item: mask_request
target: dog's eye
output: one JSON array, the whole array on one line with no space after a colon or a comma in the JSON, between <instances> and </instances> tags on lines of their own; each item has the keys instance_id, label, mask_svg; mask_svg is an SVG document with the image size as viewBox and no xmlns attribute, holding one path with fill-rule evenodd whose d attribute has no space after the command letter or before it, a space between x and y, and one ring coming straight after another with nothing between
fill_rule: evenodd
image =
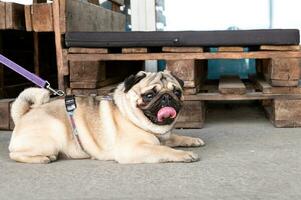
<instances>
[{"instance_id":1,"label":"dog's eye","mask_svg":"<svg viewBox=\"0 0 301 200\"><path fill-rule=\"evenodd\" d=\"M181 92L179 89L176 89L173 91L175 95L179 98L180 98L182 93Z\"/></svg>"},{"instance_id":2,"label":"dog's eye","mask_svg":"<svg viewBox=\"0 0 301 200\"><path fill-rule=\"evenodd\" d=\"M152 100L155 96L155 92L151 91L152 92L149 92L143 95L143 100L146 102L148 102Z\"/></svg>"}]
</instances>

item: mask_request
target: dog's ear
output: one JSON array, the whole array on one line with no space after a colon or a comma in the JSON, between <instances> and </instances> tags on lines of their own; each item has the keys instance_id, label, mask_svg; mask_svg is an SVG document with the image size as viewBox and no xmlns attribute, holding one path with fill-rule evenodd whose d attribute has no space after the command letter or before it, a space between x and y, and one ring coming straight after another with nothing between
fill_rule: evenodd
<instances>
[{"instance_id":1,"label":"dog's ear","mask_svg":"<svg viewBox=\"0 0 301 200\"><path fill-rule=\"evenodd\" d=\"M144 73L139 73L135 75L131 75L125 79L124 84L125 89L124 92L126 93L136 84L144 78L146 77L146 74Z\"/></svg>"},{"instance_id":2,"label":"dog's ear","mask_svg":"<svg viewBox=\"0 0 301 200\"><path fill-rule=\"evenodd\" d=\"M183 80L179 78L175 75L172 73L171 73L173 77L177 80L180 85L183 90L184 88L184 81Z\"/></svg>"}]
</instances>

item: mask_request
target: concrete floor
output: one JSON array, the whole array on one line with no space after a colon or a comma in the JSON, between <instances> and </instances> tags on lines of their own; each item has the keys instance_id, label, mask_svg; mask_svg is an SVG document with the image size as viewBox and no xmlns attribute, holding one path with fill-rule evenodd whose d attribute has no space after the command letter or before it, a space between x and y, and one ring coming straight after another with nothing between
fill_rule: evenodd
<instances>
[{"instance_id":1,"label":"concrete floor","mask_svg":"<svg viewBox=\"0 0 301 200\"><path fill-rule=\"evenodd\" d=\"M259 199L270 200L301 199L301 132L299 128L289 129L275 129L264 116L263 111L253 105L245 104L239 106L235 104L230 106L216 105L217 109L209 108L205 128L198 130L176 130L177 133L201 137L207 142L205 147L191 149L202 156L202 160L195 163L179 163L123 165L112 162L106 162L91 160L63 160L46 165L38 165L22 164L9 160L7 148L10 136L8 132L0 132L0 199L130 199L218 199L241 200L250 199L255 200Z\"/></svg>"}]
</instances>

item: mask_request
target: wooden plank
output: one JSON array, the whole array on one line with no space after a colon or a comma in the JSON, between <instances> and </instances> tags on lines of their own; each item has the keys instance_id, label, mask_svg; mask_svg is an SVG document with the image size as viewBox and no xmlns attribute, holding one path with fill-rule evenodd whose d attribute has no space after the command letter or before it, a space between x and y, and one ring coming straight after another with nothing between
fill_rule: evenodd
<instances>
[{"instance_id":1,"label":"wooden plank","mask_svg":"<svg viewBox=\"0 0 301 200\"><path fill-rule=\"evenodd\" d=\"M23 30L25 30L25 18L24 9L24 5L19 4L15 3L6 2L5 7L5 21L6 29Z\"/></svg>"},{"instance_id":2,"label":"wooden plank","mask_svg":"<svg viewBox=\"0 0 301 200\"><path fill-rule=\"evenodd\" d=\"M300 46L298 45L261 45L260 48L260 50L268 50L283 51L296 51L300 50Z\"/></svg>"},{"instance_id":3,"label":"wooden plank","mask_svg":"<svg viewBox=\"0 0 301 200\"><path fill-rule=\"evenodd\" d=\"M231 94L226 95L214 92L209 92L211 93L198 93L194 95L186 95L184 96L185 100L190 101L203 101L201 100L208 101L213 100L218 101L231 100L254 100L273 99L301 99L301 95L299 94L278 94L274 93L270 94L266 94L261 92L248 92L244 94L241 95Z\"/></svg>"},{"instance_id":4,"label":"wooden plank","mask_svg":"<svg viewBox=\"0 0 301 200\"><path fill-rule=\"evenodd\" d=\"M5 11L5 2L0 2L0 29L3 30L6 28L5 21L6 17L5 16L6 12Z\"/></svg>"},{"instance_id":5,"label":"wooden plank","mask_svg":"<svg viewBox=\"0 0 301 200\"><path fill-rule=\"evenodd\" d=\"M299 80L300 76L300 59L298 58L274 58L269 60L268 66L270 69L270 78L273 80Z\"/></svg>"},{"instance_id":6,"label":"wooden plank","mask_svg":"<svg viewBox=\"0 0 301 200\"><path fill-rule=\"evenodd\" d=\"M219 92L222 94L245 94L246 92L246 87L244 83L243 83L239 77L240 76L221 76L220 80L219 81Z\"/></svg>"},{"instance_id":7,"label":"wooden plank","mask_svg":"<svg viewBox=\"0 0 301 200\"><path fill-rule=\"evenodd\" d=\"M267 107L265 108L268 116L272 122L276 127L300 127L301 125L301 100L287 100L284 99L280 100L274 100L271 108Z\"/></svg>"},{"instance_id":8,"label":"wooden plank","mask_svg":"<svg viewBox=\"0 0 301 200\"><path fill-rule=\"evenodd\" d=\"M126 54L135 53L147 53L148 51L148 49L146 48L122 48L122 53Z\"/></svg>"},{"instance_id":9,"label":"wooden plank","mask_svg":"<svg viewBox=\"0 0 301 200\"><path fill-rule=\"evenodd\" d=\"M32 23L32 18L31 9L31 5L26 5L24 6L25 18L25 25L26 31L31 31L33 30Z\"/></svg>"},{"instance_id":10,"label":"wooden plank","mask_svg":"<svg viewBox=\"0 0 301 200\"><path fill-rule=\"evenodd\" d=\"M258 68L256 69L260 69L261 73L264 75L267 80L269 80L272 86L297 86L298 84L301 71L300 68L300 58L286 58L278 57L280 58L264 59L259 62L256 62L261 65L256 67ZM291 51L286 51L289 52L293 52Z\"/></svg>"},{"instance_id":11,"label":"wooden plank","mask_svg":"<svg viewBox=\"0 0 301 200\"><path fill-rule=\"evenodd\" d=\"M143 53L137 54L139 53L131 54L85 54L68 54L68 60L88 61L107 60L191 60L198 59L196 60L211 59L242 59L246 58L263 59L282 57L283 58L301 58L301 51L258 51L256 52L235 52L237 53L229 52L215 52L193 53L149 53L141 54Z\"/></svg>"},{"instance_id":12,"label":"wooden plank","mask_svg":"<svg viewBox=\"0 0 301 200\"><path fill-rule=\"evenodd\" d=\"M272 87L266 80L265 81L263 77L255 77L253 78L249 78L254 81L255 84L260 90L261 91L264 93L272 93Z\"/></svg>"},{"instance_id":13,"label":"wooden plank","mask_svg":"<svg viewBox=\"0 0 301 200\"><path fill-rule=\"evenodd\" d=\"M1 99L0 102L0 129L5 130L9 130L10 124L10 105L13 101L13 99Z\"/></svg>"},{"instance_id":14,"label":"wooden plank","mask_svg":"<svg viewBox=\"0 0 301 200\"><path fill-rule=\"evenodd\" d=\"M162 50L164 52L176 52L180 53L181 52L185 53L194 52L203 52L203 48L201 47L163 47Z\"/></svg>"},{"instance_id":15,"label":"wooden plank","mask_svg":"<svg viewBox=\"0 0 301 200\"><path fill-rule=\"evenodd\" d=\"M37 32L33 32L33 38L34 54L34 70L35 74L39 76L40 72L39 54L39 37Z\"/></svg>"},{"instance_id":16,"label":"wooden plank","mask_svg":"<svg viewBox=\"0 0 301 200\"><path fill-rule=\"evenodd\" d=\"M119 82L123 80L123 78L121 77L112 77L114 78L109 78L105 80L97 82L98 83L84 82L70 82L70 87L73 88L86 89L84 88L93 89L105 86Z\"/></svg>"},{"instance_id":17,"label":"wooden plank","mask_svg":"<svg viewBox=\"0 0 301 200\"><path fill-rule=\"evenodd\" d=\"M65 73L64 66L64 61L62 47L62 42L60 26L60 15L59 0L54 0L52 4L53 14L53 27L55 38L56 56L57 64L58 82L58 88L62 90L65 90L66 86L66 84L64 81L64 71Z\"/></svg>"},{"instance_id":18,"label":"wooden plank","mask_svg":"<svg viewBox=\"0 0 301 200\"><path fill-rule=\"evenodd\" d=\"M4 68L2 64L0 64L0 98L4 96Z\"/></svg>"},{"instance_id":19,"label":"wooden plank","mask_svg":"<svg viewBox=\"0 0 301 200\"><path fill-rule=\"evenodd\" d=\"M108 0L111 1L113 3L115 3L121 6L125 5L124 4L124 0Z\"/></svg>"},{"instance_id":20,"label":"wooden plank","mask_svg":"<svg viewBox=\"0 0 301 200\"><path fill-rule=\"evenodd\" d=\"M120 12L121 10L120 9L120 5L115 3L116 2L112 2L112 5L111 10L115 12Z\"/></svg>"},{"instance_id":21,"label":"wooden plank","mask_svg":"<svg viewBox=\"0 0 301 200\"><path fill-rule=\"evenodd\" d=\"M89 54L93 53L94 54L99 54L108 53L108 49L106 48L82 48L72 47L68 49L68 52L71 53Z\"/></svg>"},{"instance_id":22,"label":"wooden plank","mask_svg":"<svg viewBox=\"0 0 301 200\"><path fill-rule=\"evenodd\" d=\"M262 78L258 78L258 76L254 81L257 87L264 93L284 94L301 94L301 87L272 87L267 81Z\"/></svg>"},{"instance_id":23,"label":"wooden plank","mask_svg":"<svg viewBox=\"0 0 301 200\"><path fill-rule=\"evenodd\" d=\"M199 88L201 87L197 86L196 87L190 88L184 88L183 94L184 93L186 95L190 95L195 94L199 92Z\"/></svg>"},{"instance_id":24,"label":"wooden plank","mask_svg":"<svg viewBox=\"0 0 301 200\"><path fill-rule=\"evenodd\" d=\"M99 2L99 0L87 0L88 2L98 6L100 5Z\"/></svg>"},{"instance_id":25,"label":"wooden plank","mask_svg":"<svg viewBox=\"0 0 301 200\"><path fill-rule=\"evenodd\" d=\"M166 63L166 69L170 70L173 74L179 78L184 81L184 86L186 95L187 94L194 94L199 91L200 84L202 80L206 75L203 64L205 64L201 61L191 60L167 60Z\"/></svg>"},{"instance_id":26,"label":"wooden plank","mask_svg":"<svg viewBox=\"0 0 301 200\"><path fill-rule=\"evenodd\" d=\"M100 7L93 5L83 1L71 0L67 0L66 5L66 27L67 27L66 31L125 31L125 17L123 14L119 13Z\"/></svg>"},{"instance_id":27,"label":"wooden plank","mask_svg":"<svg viewBox=\"0 0 301 200\"><path fill-rule=\"evenodd\" d=\"M273 86L280 87L278 86L283 87L291 87L298 86L299 82L299 80L271 80L271 85Z\"/></svg>"},{"instance_id":28,"label":"wooden plank","mask_svg":"<svg viewBox=\"0 0 301 200\"><path fill-rule=\"evenodd\" d=\"M184 104L182 109L179 114L179 117L175 125L176 128L201 128L204 126L205 116L205 109L204 102L202 101L184 101Z\"/></svg>"},{"instance_id":29,"label":"wooden plank","mask_svg":"<svg viewBox=\"0 0 301 200\"><path fill-rule=\"evenodd\" d=\"M52 32L54 27L53 26L53 15L52 4L44 3L40 3L38 4L33 4L31 7L32 18L32 22L33 30L36 32Z\"/></svg>"},{"instance_id":30,"label":"wooden plank","mask_svg":"<svg viewBox=\"0 0 301 200\"><path fill-rule=\"evenodd\" d=\"M171 60L173 61L167 60L166 63L166 69L170 70L173 74L184 81L193 81L194 85L191 86L193 87L197 86L195 85L197 80L196 79L196 67L195 60ZM185 85L184 86L185 88Z\"/></svg>"},{"instance_id":31,"label":"wooden plank","mask_svg":"<svg viewBox=\"0 0 301 200\"><path fill-rule=\"evenodd\" d=\"M96 61L87 61L83 62L77 61L70 61L69 65L70 67L70 81L73 82L92 82L97 83L97 82L105 80L106 76L106 67L104 62Z\"/></svg>"},{"instance_id":32,"label":"wooden plank","mask_svg":"<svg viewBox=\"0 0 301 200\"><path fill-rule=\"evenodd\" d=\"M231 47L218 47L217 50L219 52L243 52L244 50L244 48L242 47L234 46L236 47L233 46Z\"/></svg>"},{"instance_id":33,"label":"wooden plank","mask_svg":"<svg viewBox=\"0 0 301 200\"><path fill-rule=\"evenodd\" d=\"M66 31L66 0L59 0L59 22L61 34L64 34Z\"/></svg>"},{"instance_id":34,"label":"wooden plank","mask_svg":"<svg viewBox=\"0 0 301 200\"><path fill-rule=\"evenodd\" d=\"M67 57L68 53L68 50L66 49L62 49L63 63L63 67L62 72L64 76L70 75L69 74L70 69L69 71L69 69Z\"/></svg>"}]
</instances>

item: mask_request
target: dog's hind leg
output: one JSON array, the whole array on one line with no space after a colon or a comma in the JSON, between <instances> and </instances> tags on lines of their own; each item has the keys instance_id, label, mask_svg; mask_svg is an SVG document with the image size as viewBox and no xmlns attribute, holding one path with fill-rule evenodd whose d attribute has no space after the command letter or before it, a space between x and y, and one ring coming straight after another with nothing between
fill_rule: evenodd
<instances>
[{"instance_id":1,"label":"dog's hind leg","mask_svg":"<svg viewBox=\"0 0 301 200\"><path fill-rule=\"evenodd\" d=\"M57 146L54 141L50 138L42 137L35 137L27 135L23 135L23 136L16 137L12 140L9 148L10 152L9 156L12 159L19 162L30 163L45 163L43 164L49 163L56 160L59 150L55 147Z\"/></svg>"},{"instance_id":2,"label":"dog's hind leg","mask_svg":"<svg viewBox=\"0 0 301 200\"><path fill-rule=\"evenodd\" d=\"M51 156L30 156L25 152L13 152L9 154L11 159L12 159L18 162L29 163L43 164L50 163L52 161L53 157Z\"/></svg>"}]
</instances>

